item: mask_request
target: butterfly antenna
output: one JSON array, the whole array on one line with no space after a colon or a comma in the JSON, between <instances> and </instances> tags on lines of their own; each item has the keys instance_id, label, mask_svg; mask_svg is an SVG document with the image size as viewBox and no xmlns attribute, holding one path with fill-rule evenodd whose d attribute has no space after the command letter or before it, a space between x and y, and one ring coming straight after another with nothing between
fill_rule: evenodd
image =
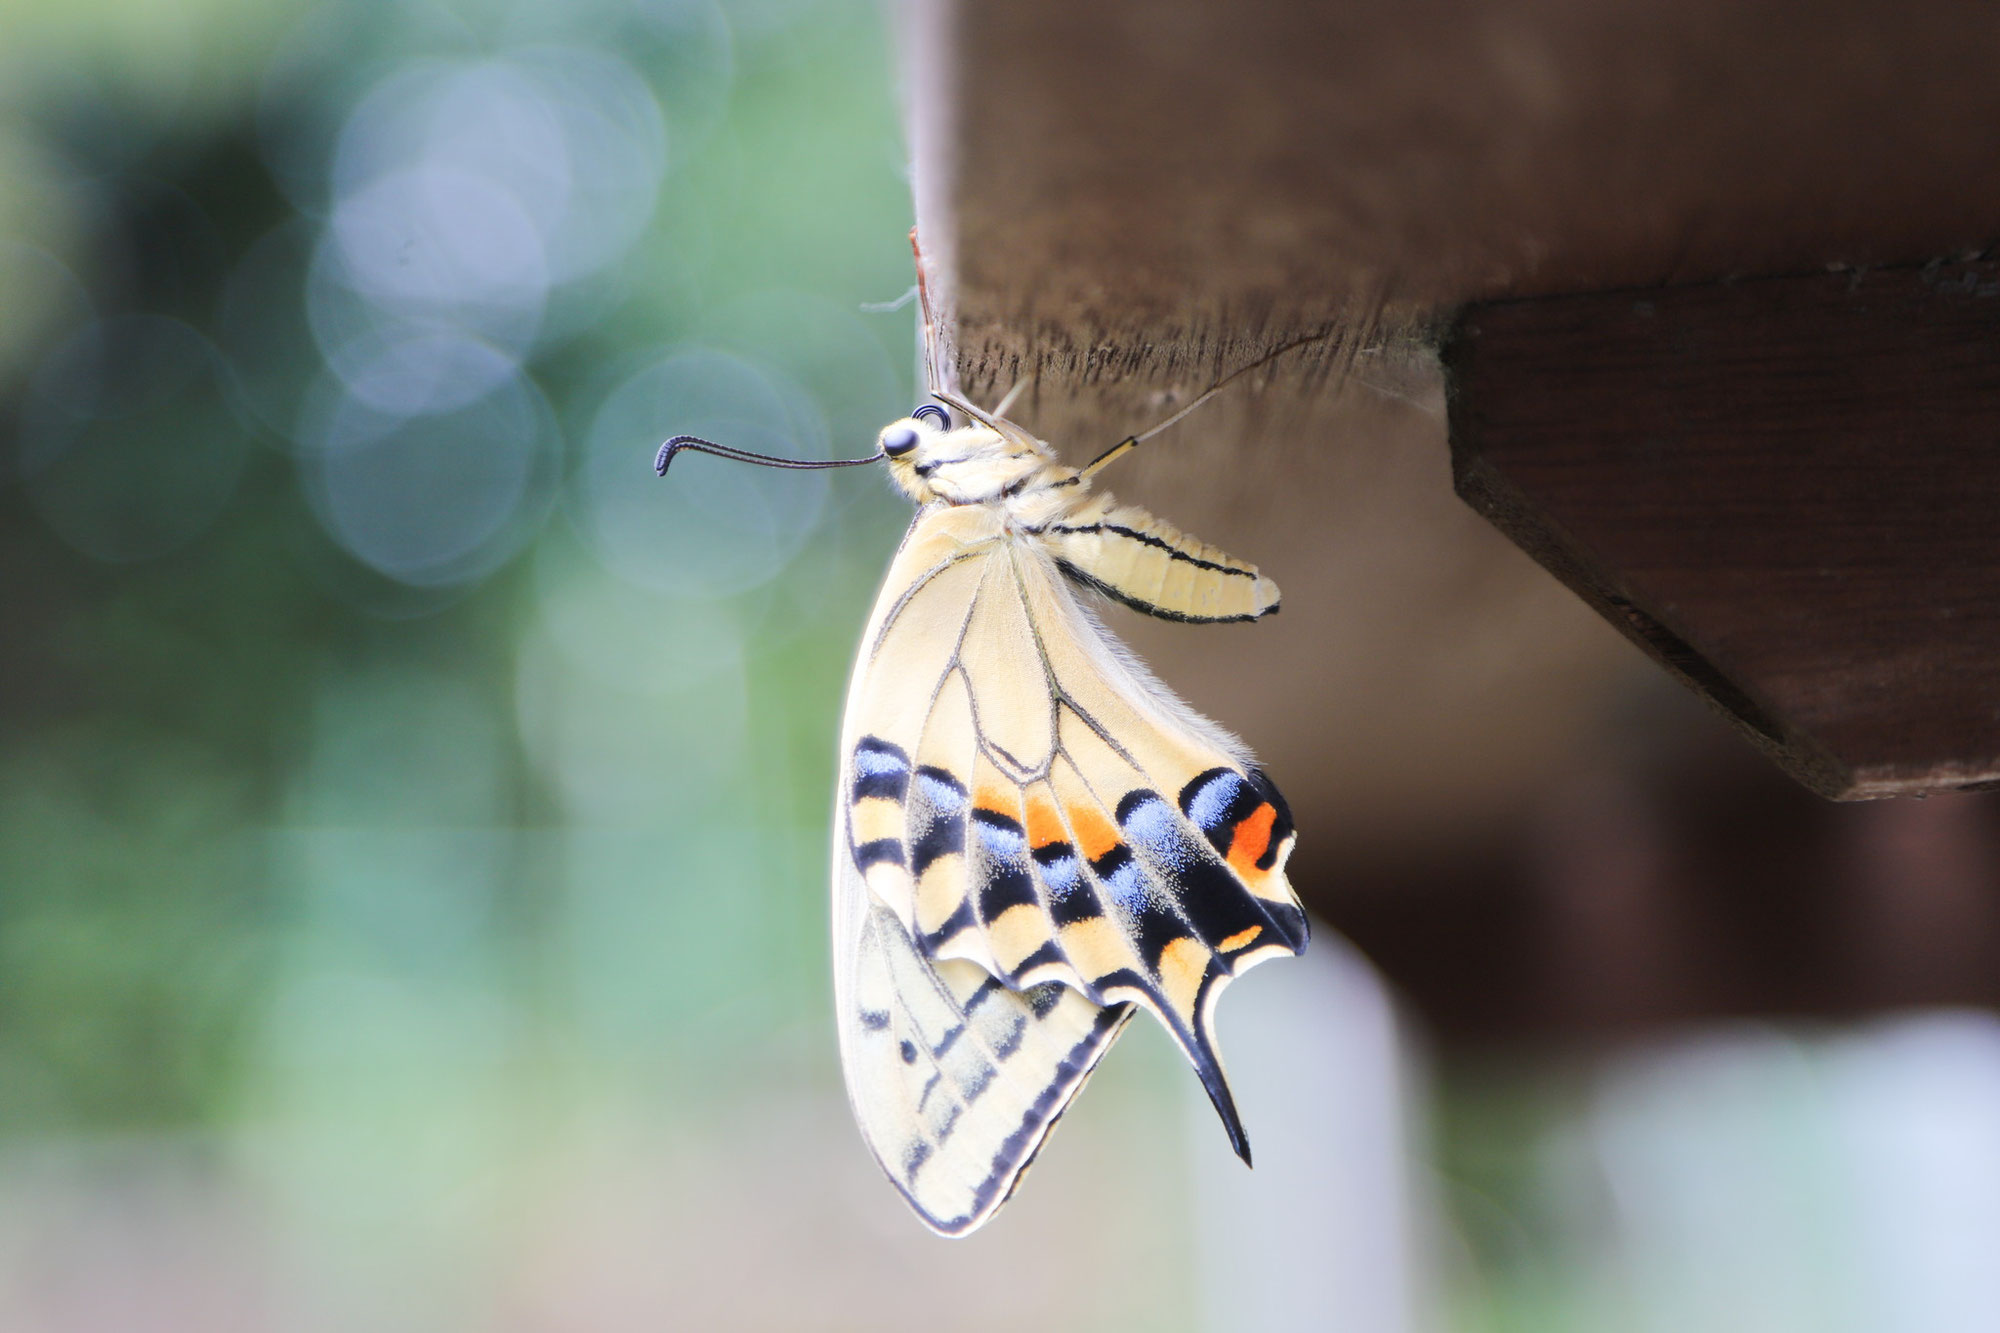
<instances>
[{"instance_id":1,"label":"butterfly antenna","mask_svg":"<svg viewBox=\"0 0 2000 1333\"><path fill-rule=\"evenodd\" d=\"M1329 328L1316 333L1302 336L1273 349L1222 377L1170 416L1142 433L1127 437L1093 460L1082 469L1082 476L1088 478L1141 443L1165 431L1201 406L1235 380L1300 347L1323 341L1335 335L1335 329Z\"/></svg>"},{"instance_id":2,"label":"butterfly antenna","mask_svg":"<svg viewBox=\"0 0 2000 1333\"><path fill-rule=\"evenodd\" d=\"M834 460L803 460L760 454L714 443L698 437L684 435L674 437L663 444L657 453L654 466L657 474L664 478L675 455L684 450L692 450L738 461L779 468L798 470L812 470L865 465L883 459L886 455L880 450L868 457Z\"/></svg>"},{"instance_id":3,"label":"butterfly antenna","mask_svg":"<svg viewBox=\"0 0 2000 1333\"><path fill-rule=\"evenodd\" d=\"M1006 419L1003 414L1026 384L1033 380L1026 380L1017 383L991 415L975 407L970 403L946 391L932 390L931 396L947 404L971 420L986 426L1014 443L1045 453L1048 448L1023 429Z\"/></svg>"}]
</instances>

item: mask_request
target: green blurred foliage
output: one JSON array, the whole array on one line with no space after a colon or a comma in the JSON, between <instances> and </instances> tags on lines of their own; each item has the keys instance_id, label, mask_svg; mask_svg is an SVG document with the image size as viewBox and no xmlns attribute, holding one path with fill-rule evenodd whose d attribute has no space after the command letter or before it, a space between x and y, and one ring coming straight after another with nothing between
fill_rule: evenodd
<instances>
[{"instance_id":1,"label":"green blurred foliage","mask_svg":"<svg viewBox=\"0 0 2000 1333\"><path fill-rule=\"evenodd\" d=\"M489 576L443 589L401 585L342 551L302 494L284 425L321 373L304 312L308 249L273 229L315 225L289 201L342 116L366 87L402 62L560 40L615 51L650 80L669 118L669 167L653 221L580 317L535 345L528 366L573 447L638 349L690 343L733 349L793 375L821 398L840 448L855 449L909 395L910 317L859 316L859 303L896 296L909 282L908 205L879 15L868 5L827 2L718 16L697 4L652 22L614 5L529 17L496 8L215 3L167 6L8 6L7 97L0 119L0 243L25 243L34 262L0 267L22 299L0 304L0 421L32 420L66 338L124 313L179 320L231 357L223 374L138 420L115 384L86 423L103 450L62 455L75 479L22 486L24 434L0 447L0 585L9 589L0 648L0 1136L211 1125L270 1107L287 1061L304 1051L298 996L333 976L413 988L420 1000L393 1020L431 1061L457 1030L422 1041L417 1010L487 1004L511 1084L598 1063L650 1087L679 1067L701 1087L757 1074L762 1048L826 1067L823 857L835 716L848 653L899 509L866 478L842 484L805 557L771 583L717 603L619 592L559 505L540 539ZM545 644L549 598L589 589L624 603L589 630L613 653L634 615L656 617L654 636L734 626L708 673L700 644L680 644L667 662L618 661L607 684L569 663L550 668L563 708L588 710L608 755L631 723L680 728L697 749L626 752L621 760L670 802L594 822L526 738L522 675L560 655ZM245 442L212 520L158 551L91 550L92 522L117 534L181 472L148 480L152 459L187 460L232 434ZM244 336L230 323L252 278L282 309ZM335 1048L357 1037L337 1008L317 1014ZM650 439L632 439L632 487L648 486ZM727 750L712 726L723 715L746 719ZM563 763L592 765L572 724Z\"/></svg>"}]
</instances>

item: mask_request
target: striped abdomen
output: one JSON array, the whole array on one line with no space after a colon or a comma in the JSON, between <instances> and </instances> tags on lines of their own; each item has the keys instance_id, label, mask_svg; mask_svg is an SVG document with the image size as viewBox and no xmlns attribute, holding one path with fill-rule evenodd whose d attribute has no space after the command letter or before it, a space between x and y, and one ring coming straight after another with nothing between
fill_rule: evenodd
<instances>
[{"instance_id":1,"label":"striped abdomen","mask_svg":"<svg viewBox=\"0 0 2000 1333\"><path fill-rule=\"evenodd\" d=\"M1107 497L1095 497L1074 512L1041 528L1038 534L1067 576L1142 612L1169 620L1199 622L1253 620L1278 609L1280 595L1274 582L1260 575L1255 567L1184 533L1137 506L1113 506Z\"/></svg>"}]
</instances>

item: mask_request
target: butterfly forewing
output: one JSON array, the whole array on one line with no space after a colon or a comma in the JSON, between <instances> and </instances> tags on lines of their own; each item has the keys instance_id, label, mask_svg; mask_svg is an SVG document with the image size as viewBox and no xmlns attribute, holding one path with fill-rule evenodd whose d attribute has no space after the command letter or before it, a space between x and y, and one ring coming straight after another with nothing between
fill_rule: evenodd
<instances>
[{"instance_id":1,"label":"butterfly forewing","mask_svg":"<svg viewBox=\"0 0 2000 1333\"><path fill-rule=\"evenodd\" d=\"M1056 557L1036 537L1009 533L995 507L966 505L922 509L894 561L866 635L847 703L835 850L837 1003L849 1089L864 1137L925 1220L946 1233L971 1229L1001 1203L1135 1003L1157 1014L1195 1065L1240 1151L1246 1152L1212 1037L1213 1001L1230 978L1261 959L1303 949L1306 923L1283 873L1293 834L1281 799L1226 735L1198 717L1138 668L1076 602ZM1147 594L1188 602L1201 571L1169 559Z\"/></svg>"}]
</instances>

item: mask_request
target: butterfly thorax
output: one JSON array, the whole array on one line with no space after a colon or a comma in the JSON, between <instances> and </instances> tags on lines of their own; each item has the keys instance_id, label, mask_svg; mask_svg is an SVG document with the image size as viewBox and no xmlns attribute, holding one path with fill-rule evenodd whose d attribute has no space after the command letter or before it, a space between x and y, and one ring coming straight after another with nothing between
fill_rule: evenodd
<instances>
[{"instance_id":1,"label":"butterfly thorax","mask_svg":"<svg viewBox=\"0 0 2000 1333\"><path fill-rule=\"evenodd\" d=\"M1059 462L1047 444L1002 417L947 431L920 417L891 422L878 439L896 485L921 507L984 508L998 517L989 535L1052 560L1066 577L1147 614L1180 621L1238 621L1258 618L1278 608L1278 588L1251 565L1185 533L1136 506L1118 504L1107 492L1093 492L1085 473Z\"/></svg>"},{"instance_id":2,"label":"butterfly thorax","mask_svg":"<svg viewBox=\"0 0 2000 1333\"><path fill-rule=\"evenodd\" d=\"M979 424L944 431L921 419L903 419L885 428L880 437L895 485L917 504L998 505L1004 510L1009 531L1033 533L1076 512L1090 494L1089 484L1076 469L1060 463L1047 444L1002 420L997 428ZM892 453L891 444L904 446Z\"/></svg>"}]
</instances>

